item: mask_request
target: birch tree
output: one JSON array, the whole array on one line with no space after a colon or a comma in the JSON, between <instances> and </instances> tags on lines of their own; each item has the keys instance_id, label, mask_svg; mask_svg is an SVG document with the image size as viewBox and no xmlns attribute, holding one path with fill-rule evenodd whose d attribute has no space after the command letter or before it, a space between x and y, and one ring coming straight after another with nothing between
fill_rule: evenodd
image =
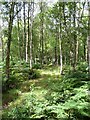
<instances>
[{"instance_id":1,"label":"birch tree","mask_svg":"<svg viewBox=\"0 0 90 120\"><path fill-rule=\"evenodd\" d=\"M34 12L34 0L31 0L30 15L30 70L32 68L32 64L33 60L32 55L32 49L33 45L32 47L33 39L33 24Z\"/></svg>"},{"instance_id":2,"label":"birch tree","mask_svg":"<svg viewBox=\"0 0 90 120\"><path fill-rule=\"evenodd\" d=\"M63 67L62 58L62 47L61 34L61 9L60 2L58 3L59 5L59 43L60 55L60 76L62 73L62 65Z\"/></svg>"},{"instance_id":3,"label":"birch tree","mask_svg":"<svg viewBox=\"0 0 90 120\"><path fill-rule=\"evenodd\" d=\"M44 2L42 1L40 1L40 45L41 49L40 54L41 52L40 57L40 61L42 65L43 63L43 58L44 44L44 15L43 6Z\"/></svg>"}]
</instances>

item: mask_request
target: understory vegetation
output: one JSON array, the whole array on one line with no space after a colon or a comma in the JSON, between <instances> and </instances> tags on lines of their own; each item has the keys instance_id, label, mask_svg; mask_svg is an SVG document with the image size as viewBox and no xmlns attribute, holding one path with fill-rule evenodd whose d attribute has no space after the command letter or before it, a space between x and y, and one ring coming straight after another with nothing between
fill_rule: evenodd
<instances>
[{"instance_id":1,"label":"understory vegetation","mask_svg":"<svg viewBox=\"0 0 90 120\"><path fill-rule=\"evenodd\" d=\"M34 120L32 119L43 120L56 120L54 119L61 120L86 120L90 119L90 97L88 93L89 86L89 82L90 82L88 78L87 65L84 63L80 65L78 65L77 69L74 73L70 67L70 66L65 67L64 71L64 75L60 76L59 73L59 67L50 65L51 66L44 66L43 69L38 69L28 70L28 64L26 65L24 64L20 66L20 69L17 68L17 64L16 64L12 66L11 75L11 79L9 85L9 90L5 89L6 84L4 80L3 83L3 109L3 119L11 119L9 118L22 120L24 118ZM27 78L30 76L31 74L31 78ZM5 80L5 79L6 78L2 79Z\"/></svg>"}]
</instances>

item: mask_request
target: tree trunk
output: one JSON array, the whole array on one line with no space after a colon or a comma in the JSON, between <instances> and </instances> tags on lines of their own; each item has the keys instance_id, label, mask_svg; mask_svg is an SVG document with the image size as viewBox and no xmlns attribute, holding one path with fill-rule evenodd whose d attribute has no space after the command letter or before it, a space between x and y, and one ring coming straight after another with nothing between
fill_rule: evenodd
<instances>
[{"instance_id":1,"label":"tree trunk","mask_svg":"<svg viewBox=\"0 0 90 120\"><path fill-rule=\"evenodd\" d=\"M59 42L60 54L60 76L62 73L62 64L63 66L62 61L62 47L61 42L61 38L60 27L59 29ZM60 26L61 26L61 25L60 24Z\"/></svg>"},{"instance_id":2,"label":"tree trunk","mask_svg":"<svg viewBox=\"0 0 90 120\"><path fill-rule=\"evenodd\" d=\"M25 53L26 52L25 56L26 60L27 63L28 61L28 39L29 41L28 36L29 36L28 33L30 31L26 32L26 47L25 51L26 49ZM28 30L29 28L29 2L28 4Z\"/></svg>"},{"instance_id":3,"label":"tree trunk","mask_svg":"<svg viewBox=\"0 0 90 120\"><path fill-rule=\"evenodd\" d=\"M58 65L58 45L59 45L59 42L58 42L59 40L58 40L58 36L60 36L58 35L58 25L56 24L55 28L56 27L56 30L55 30L55 48L54 48L54 51L55 51L55 64ZM57 23L57 22L56 22Z\"/></svg>"},{"instance_id":4,"label":"tree trunk","mask_svg":"<svg viewBox=\"0 0 90 120\"><path fill-rule=\"evenodd\" d=\"M56 45L54 49L55 53L55 62L53 63L57 64L57 50Z\"/></svg>"},{"instance_id":5,"label":"tree trunk","mask_svg":"<svg viewBox=\"0 0 90 120\"><path fill-rule=\"evenodd\" d=\"M2 35L0 35L0 55L2 58L3 59L0 58L0 63L2 61L3 62L4 61L3 54L3 44ZM0 27L1 29L1 25ZM0 32L1 32L1 31L0 30Z\"/></svg>"},{"instance_id":6,"label":"tree trunk","mask_svg":"<svg viewBox=\"0 0 90 120\"><path fill-rule=\"evenodd\" d=\"M23 2L23 11L24 23L24 31L22 32L24 32L23 36L24 34L23 47L23 57L25 61L26 58L26 22L25 17L26 19L25 14L26 9L25 8L26 2Z\"/></svg>"},{"instance_id":7,"label":"tree trunk","mask_svg":"<svg viewBox=\"0 0 90 120\"><path fill-rule=\"evenodd\" d=\"M1 38L1 42L2 52L2 63L4 60L4 43L2 35L1 34L0 40Z\"/></svg>"},{"instance_id":8,"label":"tree trunk","mask_svg":"<svg viewBox=\"0 0 90 120\"><path fill-rule=\"evenodd\" d=\"M19 6L18 3L16 7L17 13L17 33L18 45L18 58L20 61L21 57L21 52L20 39L20 27L19 23L20 25L20 20L18 10Z\"/></svg>"},{"instance_id":9,"label":"tree trunk","mask_svg":"<svg viewBox=\"0 0 90 120\"><path fill-rule=\"evenodd\" d=\"M62 65L63 67L62 58L62 49L61 36L61 10L60 1L59 3L59 43L60 55L60 76L62 73Z\"/></svg>"},{"instance_id":10,"label":"tree trunk","mask_svg":"<svg viewBox=\"0 0 90 120\"><path fill-rule=\"evenodd\" d=\"M32 67L32 59L33 61L32 56L32 49L33 45L32 44L33 40L32 36L33 30L33 25L32 27L33 23L33 19L34 7L34 0L31 1L31 5L30 18L30 70Z\"/></svg>"},{"instance_id":11,"label":"tree trunk","mask_svg":"<svg viewBox=\"0 0 90 120\"><path fill-rule=\"evenodd\" d=\"M78 51L77 53L78 48L77 45L78 45L76 31L76 3L74 1L74 9L73 20L74 32L74 37L73 35L74 41L74 52L73 50L74 54L73 52L74 56L73 58L74 58L73 62L74 60L73 66L73 70L77 69L76 68L77 61L77 57L78 53L77 55Z\"/></svg>"},{"instance_id":12,"label":"tree trunk","mask_svg":"<svg viewBox=\"0 0 90 120\"><path fill-rule=\"evenodd\" d=\"M4 35L2 34L3 32L2 27L4 26L3 22L4 24L3 19L0 25L0 34L1 32L0 37L0 50L1 48L0 56L2 56L2 60L1 58L0 61L2 61L3 63L4 59L4 40L3 42Z\"/></svg>"},{"instance_id":13,"label":"tree trunk","mask_svg":"<svg viewBox=\"0 0 90 120\"><path fill-rule=\"evenodd\" d=\"M12 30L12 28L14 15L14 10L15 2L12 2L10 7L11 7L9 12L9 16L8 29L8 37L7 46L6 59L6 72L7 82L9 80L10 74L10 50L11 40L12 36L11 38Z\"/></svg>"},{"instance_id":14,"label":"tree trunk","mask_svg":"<svg viewBox=\"0 0 90 120\"><path fill-rule=\"evenodd\" d=\"M44 46L43 40L44 42L43 31L43 20L44 22L43 13L43 2L41 2L40 5L40 16L41 14L40 19L41 24L40 28L41 26L40 31L40 37L41 49L41 56L40 54L41 58L41 64L43 64L43 58L44 60L43 56Z\"/></svg>"},{"instance_id":15,"label":"tree trunk","mask_svg":"<svg viewBox=\"0 0 90 120\"><path fill-rule=\"evenodd\" d=\"M28 28L28 38L27 39L28 39L28 46L27 46L28 48L27 48L27 53L28 54L26 58L28 62L28 58L30 58L30 54L29 53L30 50L29 49L30 49L30 3L28 2L28 26L27 27ZM27 58L27 57L29 57Z\"/></svg>"},{"instance_id":16,"label":"tree trunk","mask_svg":"<svg viewBox=\"0 0 90 120\"><path fill-rule=\"evenodd\" d=\"M88 24L88 59L89 71L89 79L90 77L90 2L88 2L88 17L89 15Z\"/></svg>"},{"instance_id":17,"label":"tree trunk","mask_svg":"<svg viewBox=\"0 0 90 120\"><path fill-rule=\"evenodd\" d=\"M26 62L28 62L28 35L27 33L26 44Z\"/></svg>"}]
</instances>

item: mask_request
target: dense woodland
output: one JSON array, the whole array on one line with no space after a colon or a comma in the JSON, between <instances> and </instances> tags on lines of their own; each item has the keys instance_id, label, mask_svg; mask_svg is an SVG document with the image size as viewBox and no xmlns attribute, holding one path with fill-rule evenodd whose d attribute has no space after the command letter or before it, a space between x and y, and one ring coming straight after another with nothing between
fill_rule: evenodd
<instances>
[{"instance_id":1,"label":"dense woodland","mask_svg":"<svg viewBox=\"0 0 90 120\"><path fill-rule=\"evenodd\" d=\"M0 72L2 72L2 113L0 111L0 115L2 114L2 120L6 120L13 119L20 120L24 119L33 120L89 120L90 118L90 1L88 0L81 2L65 2L58 0L56 2L45 0L37 0L17 1L10 0L12 1L4 1L0 2L0 29L0 55L2 56L0 60Z\"/></svg>"}]
</instances>

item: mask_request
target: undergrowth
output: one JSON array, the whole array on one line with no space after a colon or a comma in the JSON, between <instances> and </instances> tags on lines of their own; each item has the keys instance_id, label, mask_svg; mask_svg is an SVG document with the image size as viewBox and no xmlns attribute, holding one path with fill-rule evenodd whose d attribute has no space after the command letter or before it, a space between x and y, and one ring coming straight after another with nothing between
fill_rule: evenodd
<instances>
[{"instance_id":1,"label":"undergrowth","mask_svg":"<svg viewBox=\"0 0 90 120\"><path fill-rule=\"evenodd\" d=\"M68 72L64 75L60 77L54 75L43 76L45 77L41 82L39 79L38 83L34 84L35 85L31 87L33 88L28 92L28 94L24 96L20 102L20 104L17 104L13 107L9 107L3 111L3 119L8 119L10 118L22 120L24 118L32 120L36 119L37 120L56 120L54 119L61 120L89 120L90 118L90 96L88 95L89 85L88 73L84 71L80 70L80 66L75 72L71 71ZM37 97L41 95L38 92L38 90L40 90L43 89L43 92L42 92L44 99L39 99L41 98ZM37 91L38 95L34 93Z\"/></svg>"}]
</instances>

